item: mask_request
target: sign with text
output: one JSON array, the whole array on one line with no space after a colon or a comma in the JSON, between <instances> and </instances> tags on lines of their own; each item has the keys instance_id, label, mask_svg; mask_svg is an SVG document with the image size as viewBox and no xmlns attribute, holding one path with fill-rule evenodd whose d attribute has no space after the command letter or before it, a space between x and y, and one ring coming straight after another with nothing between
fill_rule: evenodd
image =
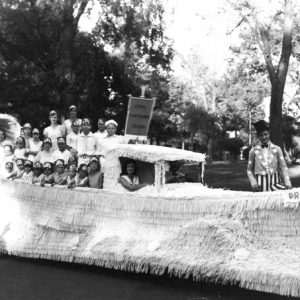
<instances>
[{"instance_id":1,"label":"sign with text","mask_svg":"<svg viewBox=\"0 0 300 300\"><path fill-rule=\"evenodd\" d=\"M298 189L292 189L294 190L289 190L285 191L284 196L284 206L287 207L289 206L298 207L300 203L300 190Z\"/></svg>"},{"instance_id":2,"label":"sign with text","mask_svg":"<svg viewBox=\"0 0 300 300\"><path fill-rule=\"evenodd\" d=\"M129 99L127 115L125 130L125 136L130 139L147 140L147 136L151 119L152 117L153 111L155 104L155 99L151 98L146 98L130 97Z\"/></svg>"}]
</instances>

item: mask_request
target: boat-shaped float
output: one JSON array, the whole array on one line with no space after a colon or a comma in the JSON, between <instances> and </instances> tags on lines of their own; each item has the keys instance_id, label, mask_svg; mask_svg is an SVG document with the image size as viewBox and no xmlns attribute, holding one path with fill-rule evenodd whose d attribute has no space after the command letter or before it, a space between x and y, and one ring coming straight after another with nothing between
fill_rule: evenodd
<instances>
[{"instance_id":1,"label":"boat-shaped float","mask_svg":"<svg viewBox=\"0 0 300 300\"><path fill-rule=\"evenodd\" d=\"M300 189L262 193L242 192L209 188L198 182L167 184L164 179L170 161L187 161L199 164L199 179L203 179L205 155L182 150L150 145L121 145L107 152L103 189L76 188L71 190L64 187L41 187L21 182L1 180L0 189L0 248L3 253L25 257L47 259L88 264L109 268L140 273L160 274L227 284L234 284L244 288L290 296L300 297L300 212L299 203ZM121 170L122 159L131 158L138 162L140 179L154 183L136 192L128 192L118 182Z\"/></svg>"}]
</instances>

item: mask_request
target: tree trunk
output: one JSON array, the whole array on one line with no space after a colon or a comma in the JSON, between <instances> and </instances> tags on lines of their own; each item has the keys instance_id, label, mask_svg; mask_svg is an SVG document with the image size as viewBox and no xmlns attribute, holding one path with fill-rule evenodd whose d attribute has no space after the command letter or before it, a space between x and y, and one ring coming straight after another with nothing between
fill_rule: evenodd
<instances>
[{"instance_id":1,"label":"tree trunk","mask_svg":"<svg viewBox=\"0 0 300 300\"><path fill-rule=\"evenodd\" d=\"M272 85L271 95L270 110L270 133L271 141L275 144L279 146L283 149L283 137L282 116L282 106L284 87L283 89L284 84L280 83L277 79Z\"/></svg>"},{"instance_id":2,"label":"tree trunk","mask_svg":"<svg viewBox=\"0 0 300 300\"><path fill-rule=\"evenodd\" d=\"M212 152L213 141L212 137L208 137L207 148L207 156L208 156L206 160L209 163L213 162L212 161L212 154L213 150Z\"/></svg>"},{"instance_id":3,"label":"tree trunk","mask_svg":"<svg viewBox=\"0 0 300 300\"><path fill-rule=\"evenodd\" d=\"M74 11L72 1L66 1L64 8L63 15L64 13L63 21L62 44L62 69L64 80L66 84L66 88L63 94L64 98L62 102L65 108L69 106L75 102L75 92L74 94L75 78L73 68L73 53L75 34L76 34L74 26L74 19L73 15Z\"/></svg>"},{"instance_id":4,"label":"tree trunk","mask_svg":"<svg viewBox=\"0 0 300 300\"><path fill-rule=\"evenodd\" d=\"M74 69L74 45L77 32L78 28L78 23L80 18L84 12L89 1L90 0L81 0L79 8L76 16L74 16L74 6L77 0L64 0L63 11L63 19L62 42L62 67L64 79L66 86L65 90L62 96L64 98L62 102L65 108L76 102L78 96L76 89Z\"/></svg>"}]
</instances>

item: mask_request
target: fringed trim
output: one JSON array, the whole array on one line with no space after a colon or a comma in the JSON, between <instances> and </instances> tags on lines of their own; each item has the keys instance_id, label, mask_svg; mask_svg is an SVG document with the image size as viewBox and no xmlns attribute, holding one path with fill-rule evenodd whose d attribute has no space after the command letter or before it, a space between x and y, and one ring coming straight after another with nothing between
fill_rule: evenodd
<instances>
[{"instance_id":1,"label":"fringed trim","mask_svg":"<svg viewBox=\"0 0 300 300\"><path fill-rule=\"evenodd\" d=\"M300 250L299 235L300 229L299 206L286 206L284 199L284 192L264 193L245 193L204 189L204 193L191 199L182 198L119 193L108 191L79 188L71 191L65 188L32 186L28 184L3 181L0 187L0 251L14 255L99 265L103 267L161 275L165 273L182 278L191 278L195 280L207 280L228 283L239 283L241 287L300 297ZM162 163L155 172L164 172L164 167Z\"/></svg>"}]
</instances>

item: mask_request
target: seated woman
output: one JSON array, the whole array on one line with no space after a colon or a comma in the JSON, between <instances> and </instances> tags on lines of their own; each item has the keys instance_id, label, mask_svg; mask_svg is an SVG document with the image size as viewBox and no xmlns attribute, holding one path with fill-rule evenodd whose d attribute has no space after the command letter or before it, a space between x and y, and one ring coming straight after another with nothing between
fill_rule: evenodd
<instances>
[{"instance_id":1,"label":"seated woman","mask_svg":"<svg viewBox=\"0 0 300 300\"><path fill-rule=\"evenodd\" d=\"M68 188L79 187L87 187L88 185L88 166L85 164L80 164L80 166L78 168L78 172L76 176L69 182L68 187Z\"/></svg>"},{"instance_id":2,"label":"seated woman","mask_svg":"<svg viewBox=\"0 0 300 300\"><path fill-rule=\"evenodd\" d=\"M133 160L128 160L124 165L124 170L121 175L119 179L119 183L125 188L130 191L135 191L140 189L148 185L148 183L140 183L140 179L139 178L136 174L137 169L136 162Z\"/></svg>"}]
</instances>

